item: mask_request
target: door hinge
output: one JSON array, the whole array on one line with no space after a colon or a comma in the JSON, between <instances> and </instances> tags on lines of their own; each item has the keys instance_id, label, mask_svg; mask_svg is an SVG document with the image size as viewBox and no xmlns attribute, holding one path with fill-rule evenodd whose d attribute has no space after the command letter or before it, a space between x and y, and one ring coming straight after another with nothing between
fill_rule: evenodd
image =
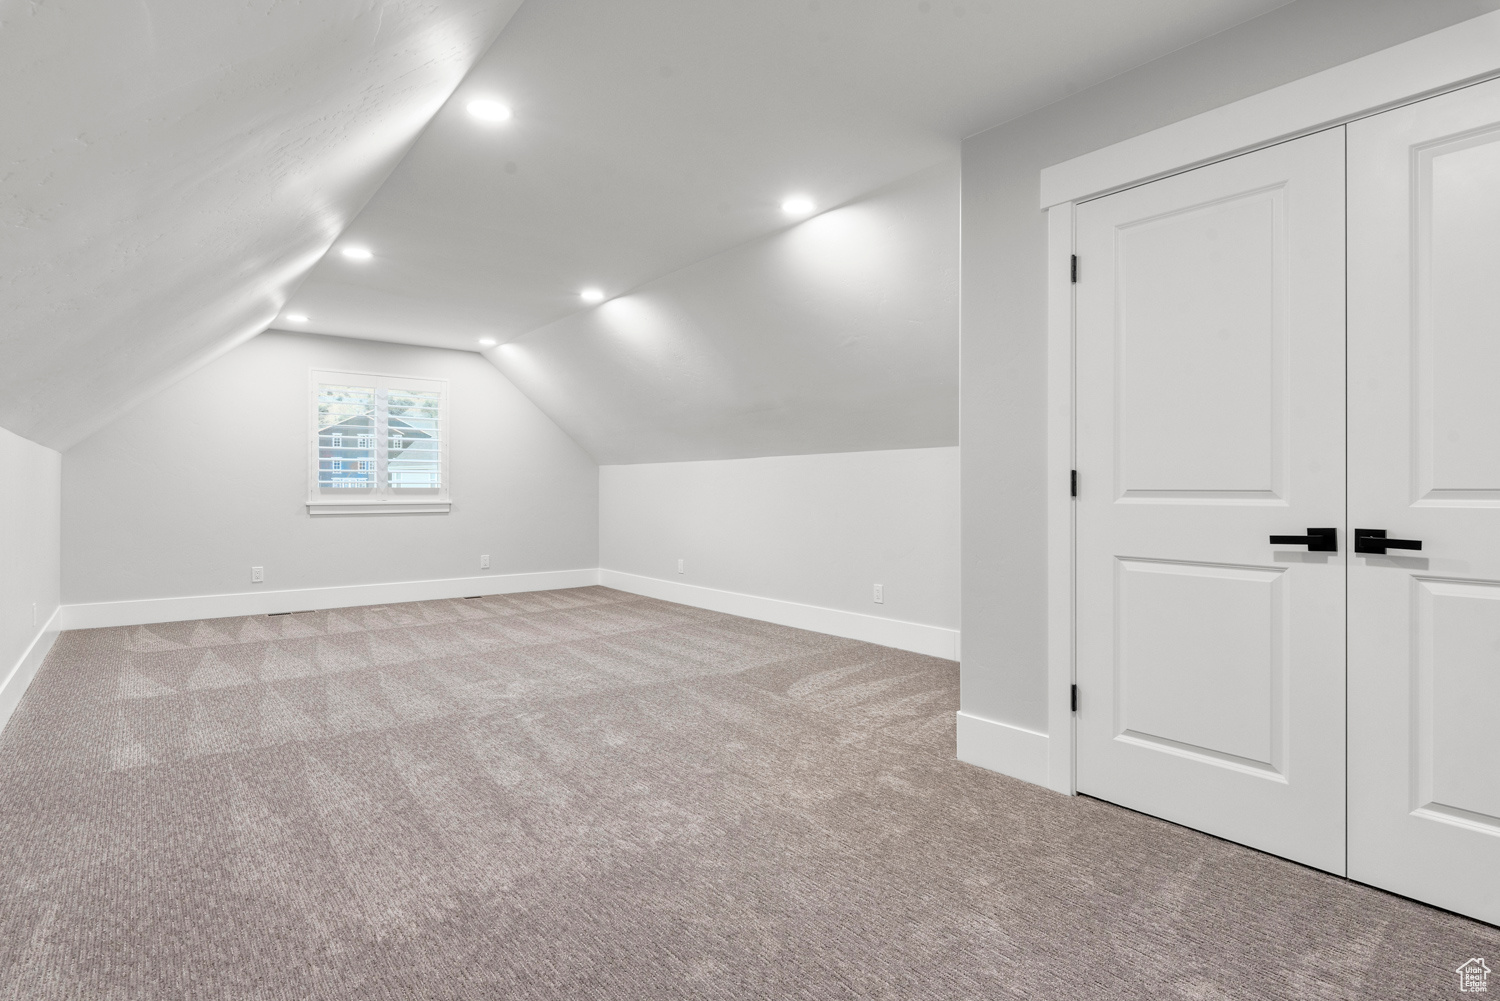
<instances>
[{"instance_id":1,"label":"door hinge","mask_svg":"<svg viewBox=\"0 0 1500 1001\"><path fill-rule=\"evenodd\" d=\"M1076 284L1079 280L1079 260L1077 254L1071 256L1071 283Z\"/></svg>"},{"instance_id":2,"label":"door hinge","mask_svg":"<svg viewBox=\"0 0 1500 1001\"><path fill-rule=\"evenodd\" d=\"M1070 496L1076 498L1078 495L1078 471L1076 469L1071 470L1070 485Z\"/></svg>"},{"instance_id":3,"label":"door hinge","mask_svg":"<svg viewBox=\"0 0 1500 1001\"><path fill-rule=\"evenodd\" d=\"M1078 686L1074 683L1071 687L1071 711L1077 714L1079 702Z\"/></svg>"}]
</instances>

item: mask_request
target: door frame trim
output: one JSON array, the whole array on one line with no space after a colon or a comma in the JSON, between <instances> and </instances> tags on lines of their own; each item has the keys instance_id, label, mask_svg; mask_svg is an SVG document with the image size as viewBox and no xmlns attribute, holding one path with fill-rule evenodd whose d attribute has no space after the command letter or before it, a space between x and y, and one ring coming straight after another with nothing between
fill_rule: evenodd
<instances>
[{"instance_id":1,"label":"door frame trim","mask_svg":"<svg viewBox=\"0 0 1500 1001\"><path fill-rule=\"evenodd\" d=\"M1072 710L1071 687L1075 682L1075 505L1072 493L1072 471L1076 469L1074 380L1075 366L1074 284L1072 278L1075 207L1070 201L1047 209L1049 254L1047 285L1048 311L1046 443L1047 457L1047 598L1048 788L1069 795L1076 793L1076 717ZM1079 491L1091 489L1091 483L1080 478Z\"/></svg>"},{"instance_id":2,"label":"door frame trim","mask_svg":"<svg viewBox=\"0 0 1500 1001\"><path fill-rule=\"evenodd\" d=\"M1048 231L1047 306L1047 514L1047 686L1048 698L1047 787L1063 794L1076 794L1076 718L1071 708L1071 687L1075 682L1075 505L1069 484L1075 466L1075 302L1072 263L1076 206L1080 202L1336 126L1500 76L1500 11L1495 11L1044 169L1041 173L1041 207L1046 210ZM1079 492L1091 489L1089 470L1080 471ZM1087 280L1087 261L1080 263L1080 278Z\"/></svg>"},{"instance_id":3,"label":"door frame trim","mask_svg":"<svg viewBox=\"0 0 1500 1001\"><path fill-rule=\"evenodd\" d=\"M1085 200L1341 124L1500 76L1500 11L1494 11L1048 167L1040 174L1040 208Z\"/></svg>"}]
</instances>

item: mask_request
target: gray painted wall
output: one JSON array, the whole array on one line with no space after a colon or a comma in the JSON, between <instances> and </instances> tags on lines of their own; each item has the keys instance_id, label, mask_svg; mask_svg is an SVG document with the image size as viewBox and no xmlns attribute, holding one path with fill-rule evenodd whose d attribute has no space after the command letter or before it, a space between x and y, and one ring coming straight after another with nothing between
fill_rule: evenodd
<instances>
[{"instance_id":1,"label":"gray painted wall","mask_svg":"<svg viewBox=\"0 0 1500 1001\"><path fill-rule=\"evenodd\" d=\"M494 574L597 567L598 477L596 463L477 353L268 331L163 391L68 451L62 462L62 576L65 601L75 603L480 576L478 556L489 553ZM449 514L313 517L306 514L309 371L314 368L450 379L452 510ZM250 566L265 567L265 585L250 584Z\"/></svg>"},{"instance_id":2,"label":"gray painted wall","mask_svg":"<svg viewBox=\"0 0 1500 1001\"><path fill-rule=\"evenodd\" d=\"M1500 0L1300 0L1031 114L972 137L964 142L962 163L963 537L963 655L961 699L964 711L1039 731L1046 731L1045 648L1045 216L1039 209L1039 171L1044 167L1499 8Z\"/></svg>"},{"instance_id":3,"label":"gray painted wall","mask_svg":"<svg viewBox=\"0 0 1500 1001\"><path fill-rule=\"evenodd\" d=\"M958 266L959 176L955 161L923 172L874 194L713 257L487 352L492 361L601 463L655 462L957 445L958 438Z\"/></svg>"},{"instance_id":4,"label":"gray painted wall","mask_svg":"<svg viewBox=\"0 0 1500 1001\"><path fill-rule=\"evenodd\" d=\"M950 447L655 464L600 466L600 564L603 568L695 585L949 628L959 626L958 448ZM873 603L874 583L885 585L885 603ZM677 559L685 559L686 573L677 574Z\"/></svg>"},{"instance_id":5,"label":"gray painted wall","mask_svg":"<svg viewBox=\"0 0 1500 1001\"><path fill-rule=\"evenodd\" d=\"M61 456L55 451L0 428L0 683L5 680L59 604Z\"/></svg>"}]
</instances>

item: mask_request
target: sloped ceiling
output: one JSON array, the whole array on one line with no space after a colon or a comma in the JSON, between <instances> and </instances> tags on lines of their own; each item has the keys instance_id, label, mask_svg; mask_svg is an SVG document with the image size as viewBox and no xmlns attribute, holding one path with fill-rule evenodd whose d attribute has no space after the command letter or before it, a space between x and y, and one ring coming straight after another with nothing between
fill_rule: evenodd
<instances>
[{"instance_id":1,"label":"sloped ceiling","mask_svg":"<svg viewBox=\"0 0 1500 1001\"><path fill-rule=\"evenodd\" d=\"M1282 4L1282 0L690 0L529 0L342 239L375 253L367 262L326 257L294 295L277 326L474 350L488 339L492 361L601 463L669 461L957 444L959 431L959 146L962 138ZM477 121L465 106L480 97L506 102L514 118L499 124ZM779 209L784 195L806 193L825 211L794 224ZM610 300L589 308L577 293L593 285Z\"/></svg>"},{"instance_id":2,"label":"sloped ceiling","mask_svg":"<svg viewBox=\"0 0 1500 1001\"><path fill-rule=\"evenodd\" d=\"M285 310L310 320L288 328L473 349L481 336L506 341L581 309L577 291L591 284L614 296L788 224L778 206L789 192L806 192L824 208L843 204L935 164L957 158L960 139L1282 4L1284 0L546 0L529 0L345 236L377 254L366 263L331 256L316 267ZM500 98L515 114L503 125L479 122L464 111L474 98Z\"/></svg>"},{"instance_id":3,"label":"sloped ceiling","mask_svg":"<svg viewBox=\"0 0 1500 1001\"><path fill-rule=\"evenodd\" d=\"M952 268L958 240L952 170L961 138L1277 6L1284 0L530 0L412 0L137 0L0 1L0 426L63 448L172 378L272 325L478 351L480 338L514 341L533 366L490 356L606 462L946 442L956 437L957 329ZM655 310L677 368L620 354L619 325L633 298ZM789 228L777 205L787 193L806 192L827 212ZM463 111L474 97L501 98L515 109L511 122L485 125ZM905 240L932 253L863 253L829 235L862 230L869 248ZM616 300L589 314L575 293L594 284ZM327 251L341 242L368 245L374 258L357 263ZM903 371L920 389L900 394ZM707 380L685 391L688 372Z\"/></svg>"},{"instance_id":4,"label":"sloped ceiling","mask_svg":"<svg viewBox=\"0 0 1500 1001\"><path fill-rule=\"evenodd\" d=\"M567 317L485 352L488 358L601 463L667 461L956 445L959 431L959 163L949 161L840 207L679 270L630 293Z\"/></svg>"},{"instance_id":5,"label":"sloped ceiling","mask_svg":"<svg viewBox=\"0 0 1500 1001\"><path fill-rule=\"evenodd\" d=\"M289 293L355 215L510 17L520 0L326 0L298 4L269 0L138 0L134 2L0 0L0 348L0 425L43 444L64 448L176 372L265 329Z\"/></svg>"}]
</instances>

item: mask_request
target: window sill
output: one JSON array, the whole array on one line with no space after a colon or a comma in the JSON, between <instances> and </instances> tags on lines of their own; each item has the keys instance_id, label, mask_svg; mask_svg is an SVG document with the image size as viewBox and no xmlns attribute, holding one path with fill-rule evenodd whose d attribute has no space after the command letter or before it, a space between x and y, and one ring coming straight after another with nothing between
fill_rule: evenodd
<instances>
[{"instance_id":1,"label":"window sill","mask_svg":"<svg viewBox=\"0 0 1500 1001\"><path fill-rule=\"evenodd\" d=\"M345 515L417 514L450 513L451 501L368 500L364 501L309 501L306 505L310 516Z\"/></svg>"}]
</instances>

